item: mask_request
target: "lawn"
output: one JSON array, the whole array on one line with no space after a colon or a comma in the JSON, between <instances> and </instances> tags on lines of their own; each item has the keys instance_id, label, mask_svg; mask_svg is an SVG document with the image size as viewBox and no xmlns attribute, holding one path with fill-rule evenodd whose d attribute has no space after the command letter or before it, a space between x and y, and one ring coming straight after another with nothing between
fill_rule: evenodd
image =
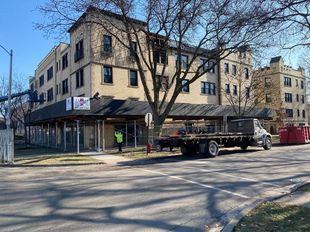
<instances>
[{"instance_id":1,"label":"lawn","mask_svg":"<svg viewBox=\"0 0 310 232\"><path fill-rule=\"evenodd\" d=\"M254 209L246 216L242 219L236 227L234 231L237 232L301 232L310 231L310 209L297 206L292 206L271 202L268 202L261 204Z\"/></svg>"},{"instance_id":2,"label":"lawn","mask_svg":"<svg viewBox=\"0 0 310 232\"><path fill-rule=\"evenodd\" d=\"M72 153L64 153L59 151L55 149L32 146L25 147L17 145L15 148L15 164L22 165L52 165L79 164L102 163L104 162L99 162L95 159L89 156Z\"/></svg>"}]
</instances>

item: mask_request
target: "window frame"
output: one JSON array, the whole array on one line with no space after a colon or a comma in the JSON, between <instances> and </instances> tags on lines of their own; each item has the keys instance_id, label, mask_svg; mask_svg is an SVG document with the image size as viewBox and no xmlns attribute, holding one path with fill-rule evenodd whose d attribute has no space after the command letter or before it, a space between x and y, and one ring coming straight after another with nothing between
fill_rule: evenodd
<instances>
[{"instance_id":1,"label":"window frame","mask_svg":"<svg viewBox=\"0 0 310 232\"><path fill-rule=\"evenodd\" d=\"M132 87L138 87L138 71L136 70L131 70L133 69L129 70L129 86ZM130 74L135 73L136 84L132 84L132 75Z\"/></svg>"},{"instance_id":2,"label":"window frame","mask_svg":"<svg viewBox=\"0 0 310 232\"><path fill-rule=\"evenodd\" d=\"M190 81L187 79L183 79L185 80L182 80L182 87L181 92L184 93L190 93L190 88L189 83L187 86L183 86L185 83L186 82L187 83Z\"/></svg>"},{"instance_id":3,"label":"window frame","mask_svg":"<svg viewBox=\"0 0 310 232\"><path fill-rule=\"evenodd\" d=\"M102 84L113 84L113 67L111 66L103 65L102 81ZM111 70L109 77L110 75L110 80L112 81L106 81L107 79L106 80L106 75L105 70Z\"/></svg>"}]
</instances>

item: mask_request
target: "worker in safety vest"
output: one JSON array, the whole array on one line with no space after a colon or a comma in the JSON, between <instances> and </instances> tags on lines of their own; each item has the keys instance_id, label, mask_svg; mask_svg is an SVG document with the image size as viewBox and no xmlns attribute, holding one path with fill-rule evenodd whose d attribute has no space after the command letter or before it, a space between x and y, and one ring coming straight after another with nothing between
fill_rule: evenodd
<instances>
[{"instance_id":1,"label":"worker in safety vest","mask_svg":"<svg viewBox=\"0 0 310 232\"><path fill-rule=\"evenodd\" d=\"M116 131L115 133L116 141L118 145L119 152L122 152L123 135L121 131Z\"/></svg>"}]
</instances>

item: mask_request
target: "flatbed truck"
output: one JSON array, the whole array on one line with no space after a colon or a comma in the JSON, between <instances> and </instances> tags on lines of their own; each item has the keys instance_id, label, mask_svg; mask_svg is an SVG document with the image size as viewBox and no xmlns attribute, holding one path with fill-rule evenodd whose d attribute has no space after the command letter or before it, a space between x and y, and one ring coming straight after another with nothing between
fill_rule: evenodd
<instances>
[{"instance_id":1,"label":"flatbed truck","mask_svg":"<svg viewBox=\"0 0 310 232\"><path fill-rule=\"evenodd\" d=\"M262 147L266 150L270 150L272 146L271 136L261 125L258 119L239 119L228 122L227 126L227 130L225 132L205 133L195 133L187 134L189 133L180 134L177 136L161 138L157 141L157 145L160 144L166 144L166 146L169 146L169 139L171 144L170 149L177 144L181 149L182 155L193 155L199 153L208 156L215 157L219 154L220 147L239 147L245 151L249 146L257 146Z\"/></svg>"}]
</instances>

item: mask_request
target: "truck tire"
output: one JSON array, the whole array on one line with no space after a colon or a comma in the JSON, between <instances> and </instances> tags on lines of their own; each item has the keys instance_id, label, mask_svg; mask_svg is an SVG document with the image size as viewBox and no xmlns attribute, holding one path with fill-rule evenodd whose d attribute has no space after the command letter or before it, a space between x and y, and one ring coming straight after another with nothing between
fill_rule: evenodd
<instances>
[{"instance_id":1,"label":"truck tire","mask_svg":"<svg viewBox=\"0 0 310 232\"><path fill-rule=\"evenodd\" d=\"M248 146L246 145L244 145L239 147L243 150L247 150Z\"/></svg>"},{"instance_id":2,"label":"truck tire","mask_svg":"<svg viewBox=\"0 0 310 232\"><path fill-rule=\"evenodd\" d=\"M267 137L265 141L265 145L262 147L266 150L270 150L272 147L272 142L270 137Z\"/></svg>"},{"instance_id":3,"label":"truck tire","mask_svg":"<svg viewBox=\"0 0 310 232\"><path fill-rule=\"evenodd\" d=\"M162 146L160 145L162 144L157 144L156 147L156 151L159 152L163 150Z\"/></svg>"},{"instance_id":4,"label":"truck tire","mask_svg":"<svg viewBox=\"0 0 310 232\"><path fill-rule=\"evenodd\" d=\"M216 157L218 155L219 151L219 146L217 142L213 140L210 140L208 144L207 151L208 151L208 155L212 157Z\"/></svg>"}]
</instances>

